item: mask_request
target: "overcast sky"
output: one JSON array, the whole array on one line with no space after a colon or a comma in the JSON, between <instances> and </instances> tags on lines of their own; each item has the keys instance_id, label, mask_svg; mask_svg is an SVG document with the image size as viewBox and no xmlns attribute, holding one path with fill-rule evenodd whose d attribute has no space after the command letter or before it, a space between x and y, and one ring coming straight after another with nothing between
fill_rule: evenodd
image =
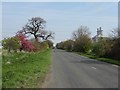
<instances>
[{"instance_id":1,"label":"overcast sky","mask_svg":"<svg viewBox=\"0 0 120 90\"><path fill-rule=\"evenodd\" d=\"M46 30L55 32L55 39L53 40L55 43L71 38L72 34L72 32L78 29L81 25L86 26L88 26L91 32L91 36L97 35L96 34L96 29L101 26L103 28L103 32L104 36L107 36L113 28L116 28L118 24L118 3L116 2L106 2L108 3L102 2L75 2L77 3L69 2L60 2L62 3L54 2L12 2L3 2L2 5L2 34L3 38L6 37L10 37L14 35L17 31L22 29L23 26L27 23L28 19L30 19L33 17L40 17L46 20L47 21L46 26Z\"/></svg>"}]
</instances>

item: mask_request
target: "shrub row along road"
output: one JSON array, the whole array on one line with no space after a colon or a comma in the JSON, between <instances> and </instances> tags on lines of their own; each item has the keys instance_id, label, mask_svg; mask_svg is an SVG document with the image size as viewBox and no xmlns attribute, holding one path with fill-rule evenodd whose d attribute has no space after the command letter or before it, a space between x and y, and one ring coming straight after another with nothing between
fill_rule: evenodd
<instances>
[{"instance_id":1,"label":"shrub row along road","mask_svg":"<svg viewBox=\"0 0 120 90\"><path fill-rule=\"evenodd\" d=\"M51 73L49 78L51 78L46 82L48 82L46 86L46 87L51 88L118 88L118 67L114 65L105 63L100 61L92 60L94 59L89 59L86 57L81 56L74 53L68 52L62 50L54 49L52 53L52 68Z\"/></svg>"}]
</instances>

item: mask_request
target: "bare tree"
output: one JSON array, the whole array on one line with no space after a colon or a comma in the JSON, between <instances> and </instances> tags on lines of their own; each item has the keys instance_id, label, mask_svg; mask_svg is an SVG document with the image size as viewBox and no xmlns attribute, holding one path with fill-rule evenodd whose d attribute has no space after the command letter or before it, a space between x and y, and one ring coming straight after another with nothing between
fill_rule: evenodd
<instances>
[{"instance_id":1,"label":"bare tree","mask_svg":"<svg viewBox=\"0 0 120 90\"><path fill-rule=\"evenodd\" d=\"M38 37L42 38L42 39L46 40L51 37L52 38L54 37L51 35L55 34L53 32L49 32L45 30L44 30L46 22L45 20L39 17L35 17L33 18L28 20L28 23L24 26L22 30L19 31L20 33L27 34L31 35L31 33L34 37L36 41L38 41Z\"/></svg>"},{"instance_id":2,"label":"bare tree","mask_svg":"<svg viewBox=\"0 0 120 90\"><path fill-rule=\"evenodd\" d=\"M119 38L120 36L120 28L113 28L112 32L109 34L109 37L112 38Z\"/></svg>"},{"instance_id":3,"label":"bare tree","mask_svg":"<svg viewBox=\"0 0 120 90\"><path fill-rule=\"evenodd\" d=\"M72 35L75 40L82 36L89 36L90 35L89 28L86 26L81 26L77 29L79 30L74 31L72 34Z\"/></svg>"}]
</instances>

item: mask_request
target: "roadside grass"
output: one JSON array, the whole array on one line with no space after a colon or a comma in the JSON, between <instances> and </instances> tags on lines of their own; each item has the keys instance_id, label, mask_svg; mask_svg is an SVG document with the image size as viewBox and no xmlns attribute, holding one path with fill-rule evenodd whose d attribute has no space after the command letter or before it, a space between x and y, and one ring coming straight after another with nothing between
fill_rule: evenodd
<instances>
[{"instance_id":1,"label":"roadside grass","mask_svg":"<svg viewBox=\"0 0 120 90\"><path fill-rule=\"evenodd\" d=\"M95 56L82 53L76 52L74 53L76 53L83 56L93 59L95 59L101 61L102 61L113 64L118 65L120 66L120 60L116 60L108 58L99 58Z\"/></svg>"},{"instance_id":2,"label":"roadside grass","mask_svg":"<svg viewBox=\"0 0 120 90\"><path fill-rule=\"evenodd\" d=\"M7 54L4 55L3 53L2 60L2 87L5 88L37 88L41 87L41 85L44 80L45 76L47 73L49 69L51 62L51 49L45 49L47 50L43 50L39 52L32 52L30 53L22 52Z\"/></svg>"}]
</instances>

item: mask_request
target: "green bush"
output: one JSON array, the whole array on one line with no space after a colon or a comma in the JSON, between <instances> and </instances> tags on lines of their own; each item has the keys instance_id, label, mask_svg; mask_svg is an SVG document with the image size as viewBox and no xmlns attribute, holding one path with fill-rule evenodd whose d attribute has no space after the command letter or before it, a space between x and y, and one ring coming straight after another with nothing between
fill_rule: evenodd
<instances>
[{"instance_id":1,"label":"green bush","mask_svg":"<svg viewBox=\"0 0 120 90\"><path fill-rule=\"evenodd\" d=\"M2 40L2 44L3 48L8 50L8 52L12 52L10 51L13 50L16 52L18 48L19 49L20 46L17 38L16 37L12 37L10 38L4 38L6 39Z\"/></svg>"},{"instance_id":2,"label":"green bush","mask_svg":"<svg viewBox=\"0 0 120 90\"><path fill-rule=\"evenodd\" d=\"M95 56L100 57L105 55L105 42L103 40L99 40L98 42L93 43L93 45L92 52Z\"/></svg>"},{"instance_id":3,"label":"green bush","mask_svg":"<svg viewBox=\"0 0 120 90\"><path fill-rule=\"evenodd\" d=\"M74 47L74 51L85 53L89 52L89 51L91 48L92 43L90 38L87 36L83 36L85 35L81 36L75 40Z\"/></svg>"}]
</instances>

